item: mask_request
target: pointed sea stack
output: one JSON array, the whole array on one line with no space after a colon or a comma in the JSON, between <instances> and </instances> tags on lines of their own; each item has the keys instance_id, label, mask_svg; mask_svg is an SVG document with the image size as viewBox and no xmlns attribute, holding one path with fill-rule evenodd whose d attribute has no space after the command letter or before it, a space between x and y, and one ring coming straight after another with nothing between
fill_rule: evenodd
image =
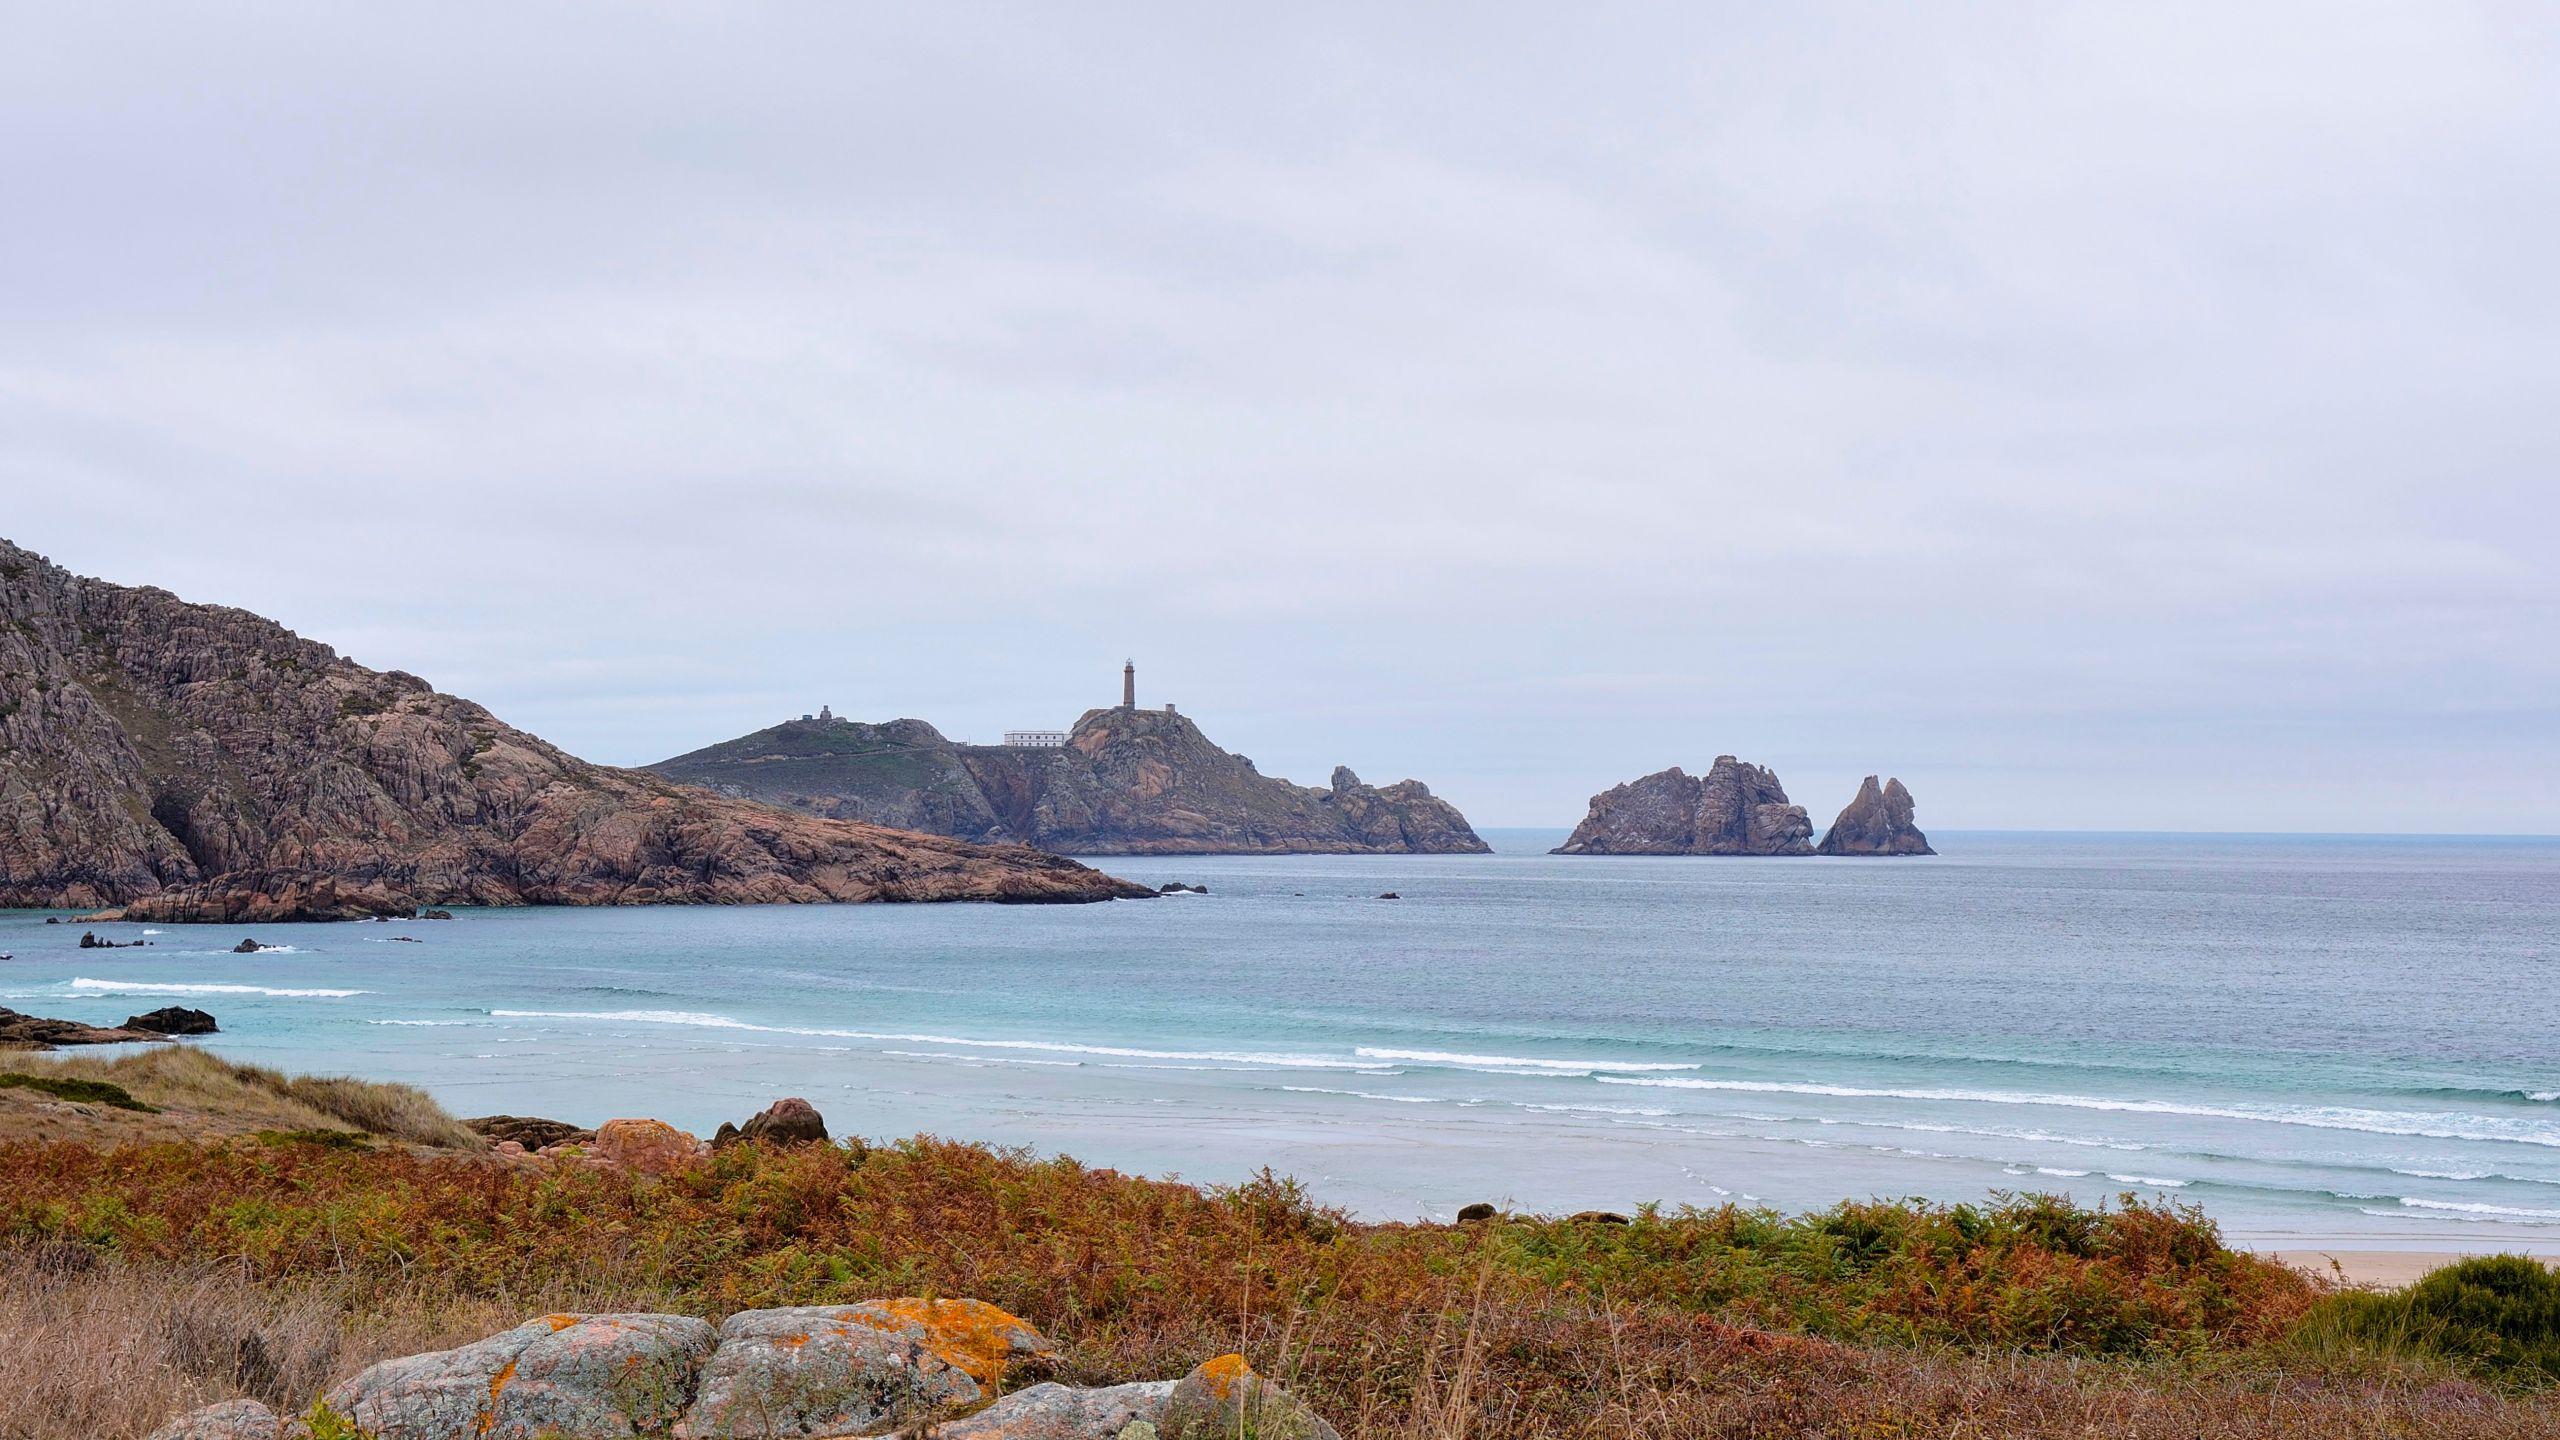
<instances>
[{"instance_id":1,"label":"pointed sea stack","mask_svg":"<svg viewBox=\"0 0 2560 1440\"><path fill-rule=\"evenodd\" d=\"M1868 775L1851 803L1841 812L1820 843L1818 854L1841 856L1915 856L1936 854L1914 822L1915 807L1912 795L1898 778L1888 779L1880 789L1876 775Z\"/></svg>"},{"instance_id":2,"label":"pointed sea stack","mask_svg":"<svg viewBox=\"0 0 2560 1440\"><path fill-rule=\"evenodd\" d=\"M1775 773L1727 755L1717 757L1708 775L1701 780L1674 766L1593 796L1588 814L1564 845L1550 853L1572 855L1812 855L1812 827L1805 808L1790 802Z\"/></svg>"}]
</instances>

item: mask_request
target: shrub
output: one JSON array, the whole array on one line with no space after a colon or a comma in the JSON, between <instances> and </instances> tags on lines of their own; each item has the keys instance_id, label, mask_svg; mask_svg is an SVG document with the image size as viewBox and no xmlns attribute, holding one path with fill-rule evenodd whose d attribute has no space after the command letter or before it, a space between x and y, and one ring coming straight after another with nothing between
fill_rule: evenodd
<instances>
[{"instance_id":1,"label":"shrub","mask_svg":"<svg viewBox=\"0 0 2560 1440\"><path fill-rule=\"evenodd\" d=\"M158 1113L157 1108L139 1100L120 1085L96 1080L34 1075L18 1072L0 1072L0 1088L28 1089L78 1103L104 1104L115 1108L142 1113Z\"/></svg>"},{"instance_id":2,"label":"shrub","mask_svg":"<svg viewBox=\"0 0 2560 1440\"><path fill-rule=\"evenodd\" d=\"M2343 1293L2320 1303L2304 1320L2300 1337L2318 1349L2336 1348L2341 1342L2391 1355L2433 1356L2478 1373L2533 1385L2560 1379L2560 1278L2544 1262L2521 1254L2474 1257L2436 1270L2403 1291Z\"/></svg>"}]
</instances>

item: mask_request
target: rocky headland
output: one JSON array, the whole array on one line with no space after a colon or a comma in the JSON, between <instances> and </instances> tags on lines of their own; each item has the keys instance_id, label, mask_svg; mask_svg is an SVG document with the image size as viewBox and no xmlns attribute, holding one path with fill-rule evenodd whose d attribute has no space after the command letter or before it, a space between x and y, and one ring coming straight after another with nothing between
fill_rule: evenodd
<instances>
[{"instance_id":1,"label":"rocky headland","mask_svg":"<svg viewBox=\"0 0 2560 1440\"><path fill-rule=\"evenodd\" d=\"M1856 797L1840 813L1816 849L1818 854L1860 856L1920 856L1936 854L1914 822L1915 807L1912 795L1898 778L1887 779L1880 789L1877 775L1866 776Z\"/></svg>"},{"instance_id":2,"label":"rocky headland","mask_svg":"<svg viewBox=\"0 0 2560 1440\"><path fill-rule=\"evenodd\" d=\"M1457 810L1415 779L1375 787L1337 766L1325 788L1302 786L1257 772L1251 760L1215 746L1189 718L1170 711L1126 706L1090 710L1077 720L1064 747L960 746L920 719L867 723L832 718L795 720L650 766L667 778L822 816L919 829L978 842L1012 841L1077 854L1353 853L1484 853L1488 848Z\"/></svg>"},{"instance_id":3,"label":"rocky headland","mask_svg":"<svg viewBox=\"0 0 2560 1440\"><path fill-rule=\"evenodd\" d=\"M1913 822L1913 798L1897 778L1880 788L1872 775L1816 847L1807 809L1791 802L1774 772L1727 755L1717 757L1706 777L1692 777L1676 766L1620 785L1593 797L1587 814L1564 845L1551 852L1559 855L1874 856L1935 854Z\"/></svg>"},{"instance_id":4,"label":"rocky headland","mask_svg":"<svg viewBox=\"0 0 2560 1440\"><path fill-rule=\"evenodd\" d=\"M429 905L939 901L1074 902L1152 893L1062 858L1015 845L976 844L791 811L581 760L406 672L371 670L256 614L76 576L9 542L0 540L0 906L101 907L129 920L253 922L405 915Z\"/></svg>"}]
</instances>

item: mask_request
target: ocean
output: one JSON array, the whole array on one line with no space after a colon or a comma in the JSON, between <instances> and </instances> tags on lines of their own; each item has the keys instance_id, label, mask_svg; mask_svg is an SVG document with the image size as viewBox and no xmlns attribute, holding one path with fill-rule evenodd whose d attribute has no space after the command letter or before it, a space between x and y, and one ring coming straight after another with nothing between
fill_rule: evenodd
<instances>
[{"instance_id":1,"label":"ocean","mask_svg":"<svg viewBox=\"0 0 2560 1440\"><path fill-rule=\"evenodd\" d=\"M463 911L451 922L154 929L150 949L85 951L38 912L0 911L0 1005L103 1023L168 1003L211 1009L223 1025L208 1047L262 1064L416 1082L461 1114L656 1115L702 1134L788 1094L813 1100L840 1135L933 1134L1031 1147L1126 1171L1222 1184L1270 1167L1364 1217L1442 1219L1478 1199L1538 1211L1743 1203L1796 1211L1867 1196L1976 1200L1998 1191L2060 1192L2090 1202L2129 1192L2199 1206L2245 1243L2560 1249L2560 840L2371 837L1935 834L1942 856L1918 860L1549 858L1563 831L1492 831L1493 856L1116 858L1094 862L1134 880L1206 883L1209 895L1080 907L902 906ZM229 954L245 933L273 948Z\"/></svg>"}]
</instances>

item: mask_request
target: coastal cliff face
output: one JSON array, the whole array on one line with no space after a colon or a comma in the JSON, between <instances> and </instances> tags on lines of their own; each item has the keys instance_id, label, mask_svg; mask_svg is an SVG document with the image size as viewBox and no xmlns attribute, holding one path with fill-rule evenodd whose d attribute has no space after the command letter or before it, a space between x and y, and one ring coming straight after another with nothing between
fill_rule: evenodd
<instances>
[{"instance_id":1,"label":"coastal cliff face","mask_svg":"<svg viewBox=\"0 0 2560 1440\"><path fill-rule=\"evenodd\" d=\"M1880 789L1877 775L1867 776L1853 801L1841 812L1818 846L1819 854L1854 856L1902 856L1935 855L1924 834L1916 827L1914 799L1898 778L1888 779Z\"/></svg>"},{"instance_id":2,"label":"coastal cliff face","mask_svg":"<svg viewBox=\"0 0 2560 1440\"><path fill-rule=\"evenodd\" d=\"M0 540L0 906L121 906L126 919L235 921L405 913L421 905L1105 899L1144 891L1056 856L819 818L584 762L405 672L374 672L248 611L186 603L165 591L81 579L30 552Z\"/></svg>"},{"instance_id":3,"label":"coastal cliff face","mask_svg":"<svg viewBox=\"0 0 2560 1440\"><path fill-rule=\"evenodd\" d=\"M1077 721L1064 748L956 746L924 722L795 721L651 766L666 777L816 813L915 826L974 840L1011 840L1082 854L1345 853L1482 853L1488 848L1458 811L1415 780L1375 788L1342 767L1321 790L1262 775L1249 762L1212 744L1187 717L1159 710L1112 708L1089 711Z\"/></svg>"},{"instance_id":4,"label":"coastal cliff face","mask_svg":"<svg viewBox=\"0 0 2560 1440\"><path fill-rule=\"evenodd\" d=\"M1592 798L1588 814L1556 854L1629 855L1805 855L1813 853L1811 824L1805 808L1791 803L1774 772L1719 755L1703 780L1675 767L1617 786Z\"/></svg>"}]
</instances>

